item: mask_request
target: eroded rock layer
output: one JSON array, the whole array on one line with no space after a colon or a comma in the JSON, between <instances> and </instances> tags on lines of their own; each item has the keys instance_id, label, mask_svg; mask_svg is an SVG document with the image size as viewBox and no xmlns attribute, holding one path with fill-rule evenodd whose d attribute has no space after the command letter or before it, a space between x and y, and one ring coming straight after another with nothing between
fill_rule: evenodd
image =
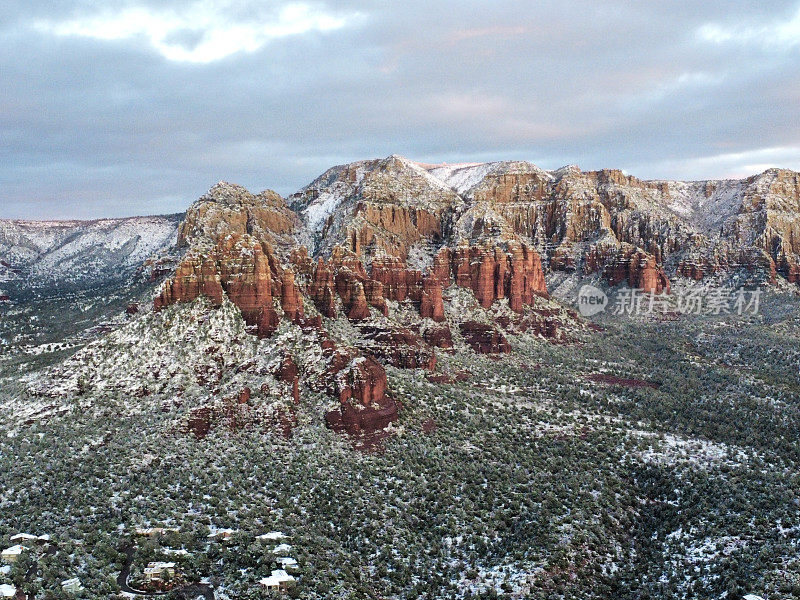
<instances>
[{"instance_id":1,"label":"eroded rock layer","mask_svg":"<svg viewBox=\"0 0 800 600\"><path fill-rule=\"evenodd\" d=\"M384 364L398 368L436 370L435 348L448 349L454 347L443 291L454 286L471 290L479 309L489 309L498 301L506 302L512 312L520 315L540 297L547 297L541 262L534 248L515 239L460 240L454 245L430 246L425 265L408 250L418 240L445 242L441 219L421 210L406 212L361 203L356 210L370 227L313 258L303 242L303 232L283 201L275 193L252 195L237 186L219 184L189 210L179 238L188 247L172 278L166 280L154 302L155 310L206 296L215 307L228 300L237 307L250 332L262 338L272 337L284 321L298 326L319 344L327 361L324 390L339 399L340 408L325 415L327 424L335 429L368 435L397 418L398 405L388 393ZM482 353L507 352L510 345L494 328L489 334L472 326L460 329L466 346ZM272 375L280 382L290 386L293 404L300 402L303 373L291 357L285 356ZM356 345L335 341L326 330L328 321L344 318L351 322L361 341ZM393 244L376 244L376 227L395 237ZM399 238L413 243L400 252ZM403 324L395 321L399 312L407 315ZM408 314L416 315L416 324L408 324ZM206 416L218 420L216 409Z\"/></svg>"},{"instance_id":2,"label":"eroded rock layer","mask_svg":"<svg viewBox=\"0 0 800 600\"><path fill-rule=\"evenodd\" d=\"M623 284L656 293L670 293L670 275L697 279L741 268L767 280L800 281L800 175L777 168L741 181L693 182L643 181L617 170L586 172L572 166L549 172L523 162L431 166L393 156L332 168L287 201L272 191L254 195L239 186L219 183L188 210L177 234L183 257L153 303L156 310L206 296L215 307L231 301L252 333L268 339L287 323L300 328L321 346L326 363L324 390L339 399L341 408L325 417L330 426L352 432L370 432L397 417L398 404L389 395L385 366L436 371L436 352L467 348L476 352L501 355L510 351L516 335L534 335L558 341L568 340L570 316L546 306L545 270L597 274L612 286ZM290 388L294 404L302 399L303 385L315 386L305 367L284 360L274 377Z\"/></svg>"}]
</instances>

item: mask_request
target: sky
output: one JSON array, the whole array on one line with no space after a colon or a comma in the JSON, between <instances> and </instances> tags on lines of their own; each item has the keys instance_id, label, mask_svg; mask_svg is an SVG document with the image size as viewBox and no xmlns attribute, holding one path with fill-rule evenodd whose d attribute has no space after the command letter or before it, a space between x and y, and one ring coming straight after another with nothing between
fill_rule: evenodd
<instances>
[{"instance_id":1,"label":"sky","mask_svg":"<svg viewBox=\"0 0 800 600\"><path fill-rule=\"evenodd\" d=\"M617 1L403 0L284 1L156 0L4 0L0 6L0 218L47 219L112 217L181 212L220 179L238 183L254 191L270 188L288 196L334 164L398 154L426 163L527 160L549 170L573 163L584 169L618 168L644 179L699 179L743 177L777 166L800 170L800 1Z\"/></svg>"}]
</instances>

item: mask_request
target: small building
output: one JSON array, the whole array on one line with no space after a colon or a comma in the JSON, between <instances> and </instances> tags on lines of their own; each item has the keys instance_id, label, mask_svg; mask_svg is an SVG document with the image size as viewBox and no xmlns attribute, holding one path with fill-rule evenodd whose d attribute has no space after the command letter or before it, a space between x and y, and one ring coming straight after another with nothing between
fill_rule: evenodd
<instances>
[{"instance_id":1,"label":"small building","mask_svg":"<svg viewBox=\"0 0 800 600\"><path fill-rule=\"evenodd\" d=\"M19 533L10 537L10 541L21 544L36 545L44 545L48 544L50 540L50 536L46 534L39 536L27 533Z\"/></svg>"},{"instance_id":2,"label":"small building","mask_svg":"<svg viewBox=\"0 0 800 600\"><path fill-rule=\"evenodd\" d=\"M294 577L290 575L284 570L273 570L270 577L267 577L260 580L260 584L267 588L268 590L277 591L285 591L294 585L296 581Z\"/></svg>"},{"instance_id":3,"label":"small building","mask_svg":"<svg viewBox=\"0 0 800 600\"><path fill-rule=\"evenodd\" d=\"M1 561L11 564L15 563L19 558L23 552L27 551L28 549L21 545L17 544L8 548L4 550L0 554Z\"/></svg>"},{"instance_id":4,"label":"small building","mask_svg":"<svg viewBox=\"0 0 800 600\"><path fill-rule=\"evenodd\" d=\"M16 597L17 591L16 587L12 585L8 584L2 584L0 587L0 597L5 598L12 598Z\"/></svg>"},{"instance_id":5,"label":"small building","mask_svg":"<svg viewBox=\"0 0 800 600\"><path fill-rule=\"evenodd\" d=\"M761 597L753 594L748 594L743 597L743 600L765 600Z\"/></svg>"},{"instance_id":6,"label":"small building","mask_svg":"<svg viewBox=\"0 0 800 600\"><path fill-rule=\"evenodd\" d=\"M270 532L263 534L259 535L256 539L264 541L276 541L287 538L288 536L282 532L276 531L272 531L274 532Z\"/></svg>"},{"instance_id":7,"label":"small building","mask_svg":"<svg viewBox=\"0 0 800 600\"><path fill-rule=\"evenodd\" d=\"M278 555L284 555L288 553L292 549L291 545L283 543L284 544L280 544L273 549L273 554Z\"/></svg>"},{"instance_id":8,"label":"small building","mask_svg":"<svg viewBox=\"0 0 800 600\"><path fill-rule=\"evenodd\" d=\"M281 568L287 571L291 571L296 572L299 568L297 561L291 557L280 557L276 559L277 564L281 566Z\"/></svg>"},{"instance_id":9,"label":"small building","mask_svg":"<svg viewBox=\"0 0 800 600\"><path fill-rule=\"evenodd\" d=\"M145 581L149 583L161 583L174 579L176 572L176 565L172 562L150 562L144 570Z\"/></svg>"},{"instance_id":10,"label":"small building","mask_svg":"<svg viewBox=\"0 0 800 600\"><path fill-rule=\"evenodd\" d=\"M62 581L61 586L64 591L70 593L77 593L83 589L80 579L76 577Z\"/></svg>"}]
</instances>

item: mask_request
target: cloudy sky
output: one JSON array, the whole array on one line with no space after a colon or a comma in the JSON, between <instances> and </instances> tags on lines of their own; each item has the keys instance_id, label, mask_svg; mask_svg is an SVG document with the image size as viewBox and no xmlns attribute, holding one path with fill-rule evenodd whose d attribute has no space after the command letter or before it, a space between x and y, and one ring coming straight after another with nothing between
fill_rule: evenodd
<instances>
[{"instance_id":1,"label":"cloudy sky","mask_svg":"<svg viewBox=\"0 0 800 600\"><path fill-rule=\"evenodd\" d=\"M397 153L428 163L524 159L548 169L574 163L585 169L617 167L643 178L695 179L745 176L775 165L800 170L800 1L591 1L429 0L379 1L111 0L5 0L0 7L0 218L82 218L180 212L219 179L291 194L331 165Z\"/></svg>"}]
</instances>

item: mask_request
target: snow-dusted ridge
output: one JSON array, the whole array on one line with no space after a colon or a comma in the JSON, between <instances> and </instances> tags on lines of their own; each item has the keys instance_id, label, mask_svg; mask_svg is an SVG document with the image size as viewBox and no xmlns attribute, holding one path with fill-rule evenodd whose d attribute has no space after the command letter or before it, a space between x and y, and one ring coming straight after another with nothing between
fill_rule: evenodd
<instances>
[{"instance_id":1,"label":"snow-dusted ridge","mask_svg":"<svg viewBox=\"0 0 800 600\"><path fill-rule=\"evenodd\" d=\"M360 199L391 198L399 202L429 208L438 208L447 204L465 209L502 175L532 175L550 192L560 188L569 191L570 201L596 198L599 190L595 173L584 173L575 165L547 171L525 161L508 161L425 164L394 154L382 159L370 159L332 167L287 199L290 207L302 218L303 225L296 233L296 239L317 251L342 241L336 238L345 222L355 215L355 207ZM174 246L181 215L86 221L20 221L0 220L0 285L24 279L42 286L61 281L88 281L139 267L143 261ZM764 199L776 197L769 186L781 170L772 169L744 180L672 181L663 180L641 181L630 178L630 186L613 178L611 184L603 184L613 197L621 193L630 208L641 213L651 213L670 227L683 228L683 232L700 233L710 239L719 237L724 226L742 213L763 210L763 206L743 206L750 195ZM795 211L789 195L771 203L791 219Z\"/></svg>"},{"instance_id":2,"label":"snow-dusted ridge","mask_svg":"<svg viewBox=\"0 0 800 600\"><path fill-rule=\"evenodd\" d=\"M6 281L23 280L35 287L63 283L86 283L123 274L142 265L148 259L175 247L178 227L183 215L175 215L139 217L85 221L38 221L0 220L0 256Z\"/></svg>"}]
</instances>

